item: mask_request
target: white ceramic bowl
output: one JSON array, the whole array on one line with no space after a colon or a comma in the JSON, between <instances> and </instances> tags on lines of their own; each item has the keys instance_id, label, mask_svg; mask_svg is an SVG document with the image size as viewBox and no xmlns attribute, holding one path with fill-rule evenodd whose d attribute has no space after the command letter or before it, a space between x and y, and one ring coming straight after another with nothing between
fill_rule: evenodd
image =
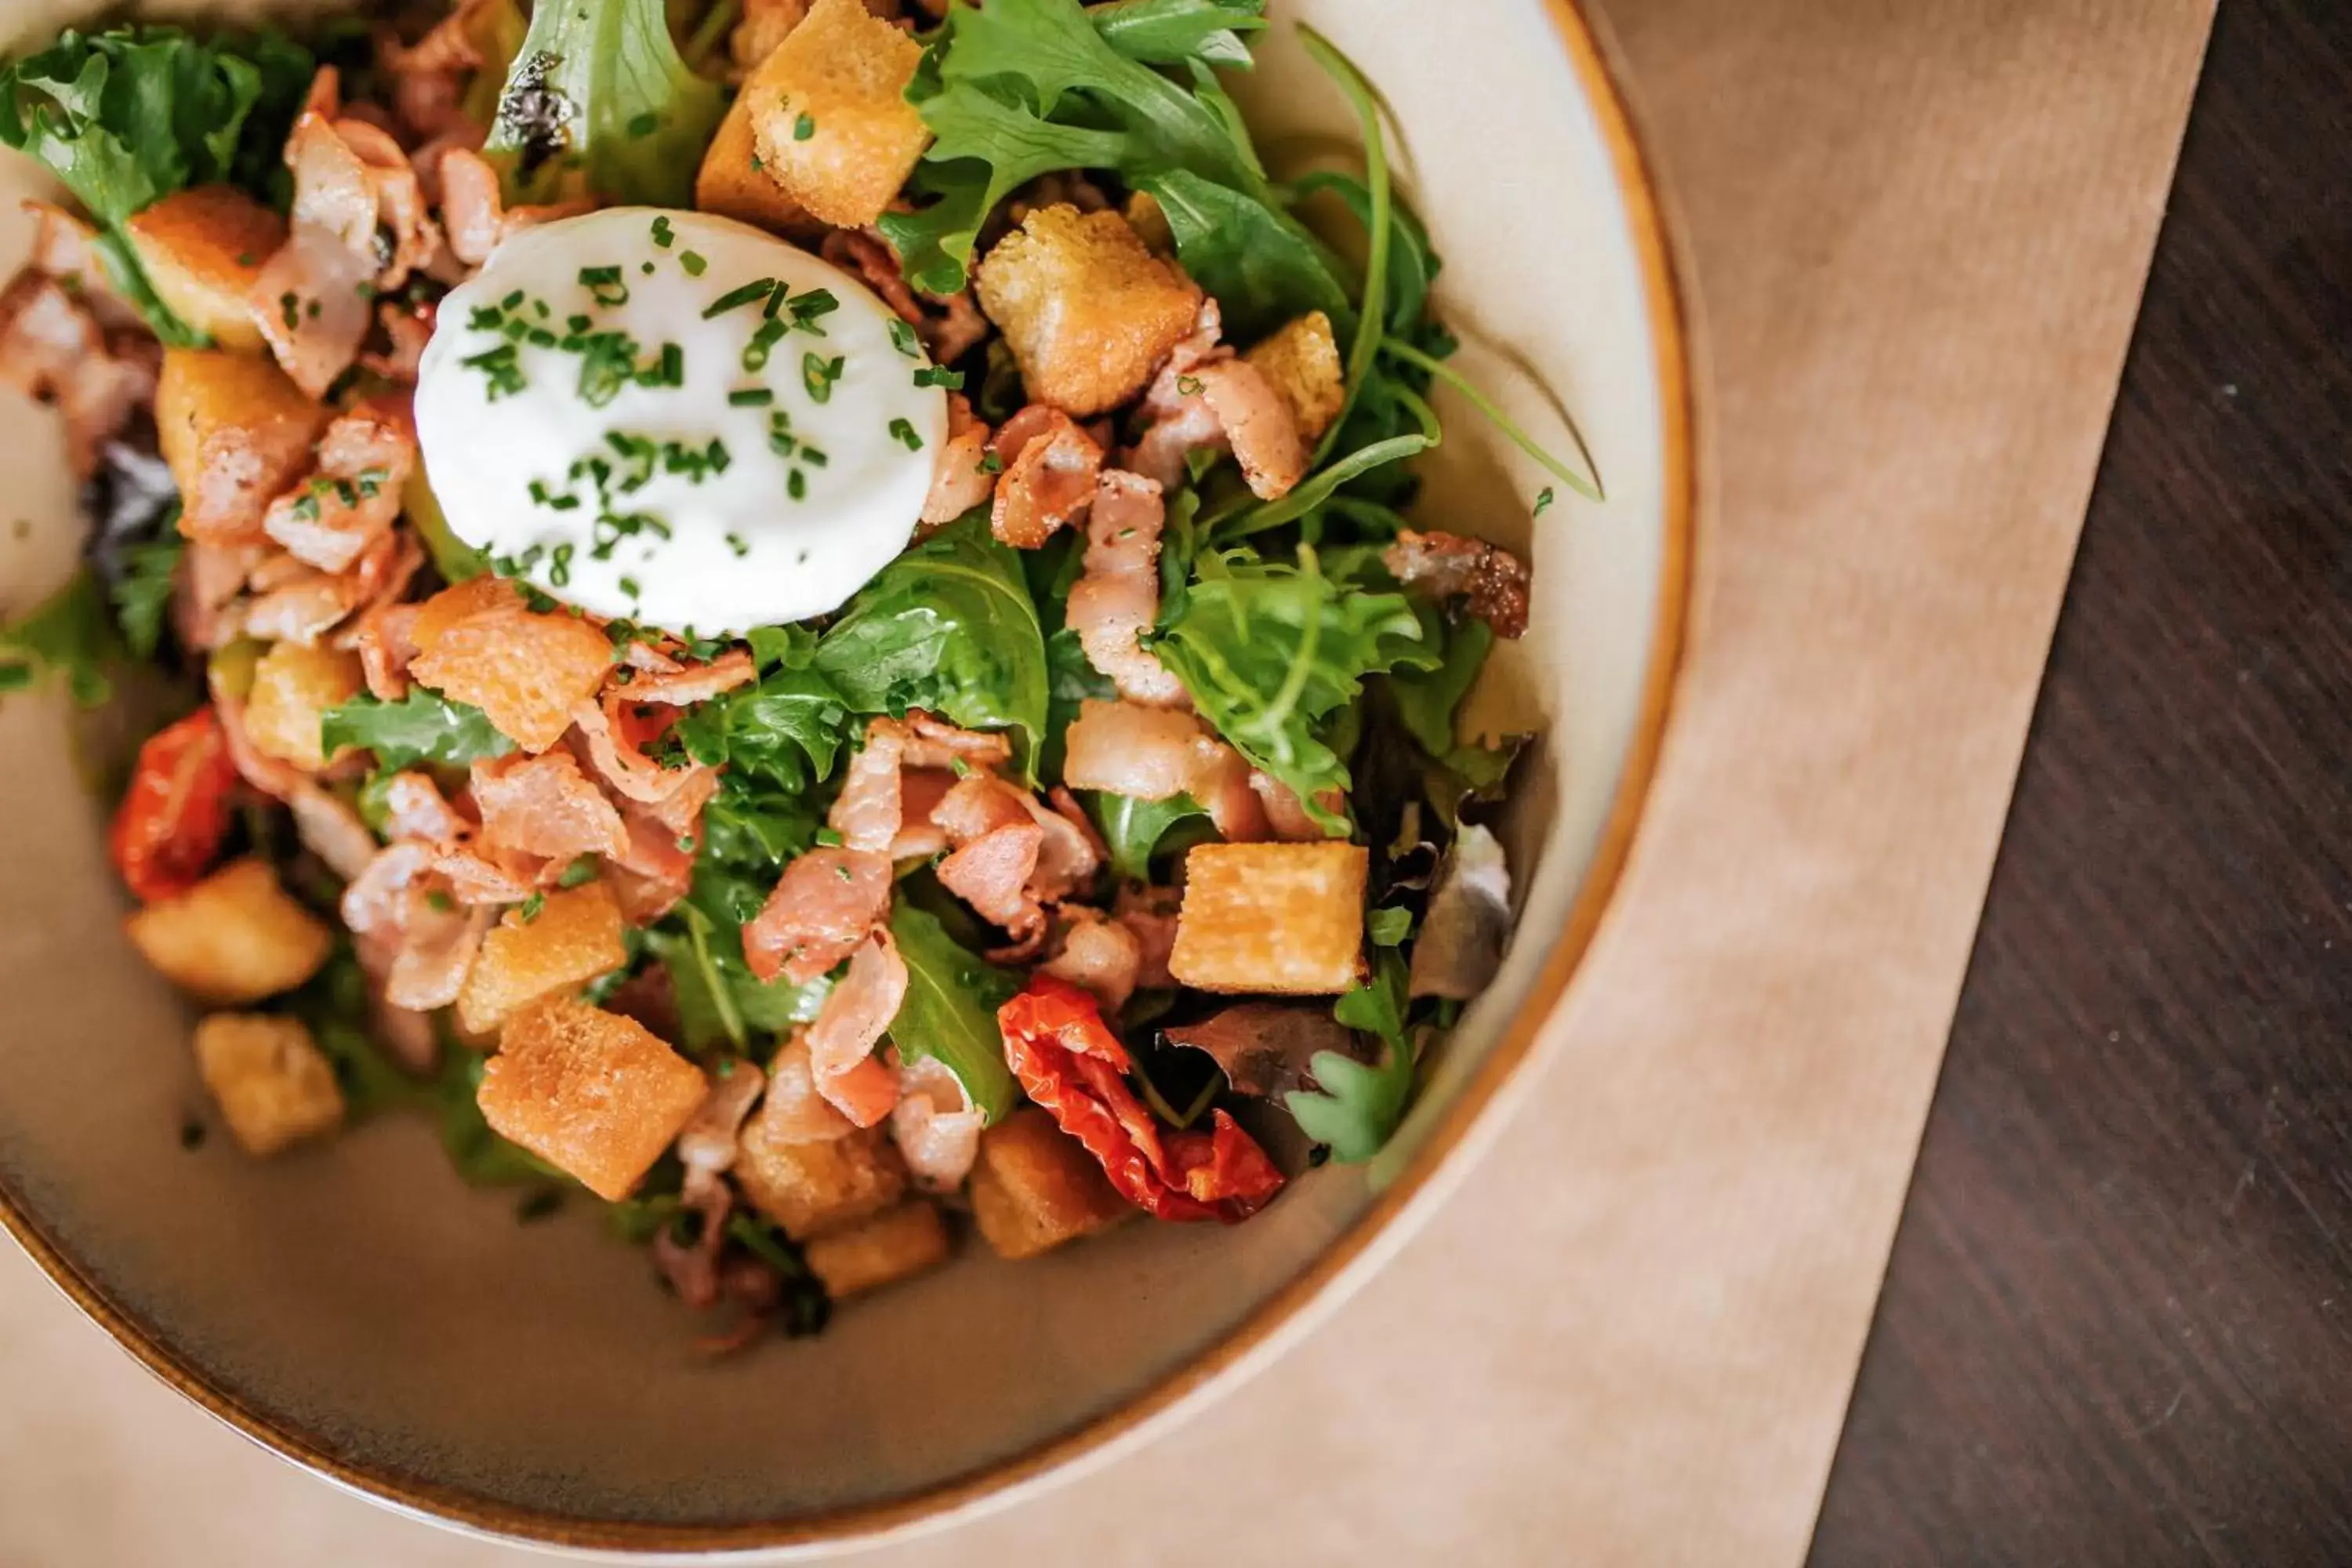
<instances>
[{"instance_id":1,"label":"white ceramic bowl","mask_svg":"<svg viewBox=\"0 0 2352 1568\"><path fill-rule=\"evenodd\" d=\"M1274 0L1277 23L1242 95L1270 150L1353 139L1345 108L1302 55L1289 25L1310 20L1356 58L1387 94L1405 136L1408 182L1446 260L1439 300L1455 329L1534 365L1580 419L1610 489L1603 507L1568 497L1531 525L1527 503L1544 481L1456 405L1423 511L1432 521L1533 550L1536 613L1481 700L1538 710L1549 738L1528 764L1507 825L1525 906L1517 942L1494 989L1468 1012L1399 1139L1372 1167L1318 1170L1241 1228L1141 1226L1019 1266L969 1246L953 1268L844 1310L825 1335L709 1364L690 1351L688 1318L583 1211L519 1227L511 1195L461 1187L422 1123L388 1118L321 1150L256 1163L220 1139L184 1152L175 1133L200 1100L180 1004L136 959L119 932L124 901L102 853L102 813L79 783L62 707L39 698L0 703L0 1219L64 1289L131 1352L191 1398L293 1461L386 1503L512 1538L609 1550L681 1552L818 1546L944 1519L1043 1479L1243 1377L1384 1258L1486 1139L1588 942L1627 851L1667 710L1692 570L1693 427L1681 303L1650 180L1589 28L1564 0L1450 0L1437 26L1431 0ZM17 608L69 568L77 529L53 416L10 399L0 409L0 484L31 530L0 530L0 609ZM1465 359L1536 429L1551 428L1539 395L1475 347ZM19 3L8 25L19 47L66 19L63 7Z\"/></svg>"}]
</instances>

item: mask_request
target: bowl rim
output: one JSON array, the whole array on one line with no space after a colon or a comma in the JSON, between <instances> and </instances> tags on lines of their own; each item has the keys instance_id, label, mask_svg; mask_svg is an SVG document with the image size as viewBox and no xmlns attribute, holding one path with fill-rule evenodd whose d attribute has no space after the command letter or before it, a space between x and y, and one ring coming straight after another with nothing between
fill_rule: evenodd
<instances>
[{"instance_id":1,"label":"bowl rim","mask_svg":"<svg viewBox=\"0 0 2352 1568\"><path fill-rule=\"evenodd\" d=\"M343 1458L327 1438L256 1408L180 1356L153 1327L112 1300L2 1186L0 1223L68 1300L160 1381L257 1446L320 1479L397 1512L487 1539L564 1552L640 1556L822 1552L927 1531L1001 1505L1115 1456L1237 1382L1344 1293L1334 1287L1369 1272L1383 1239L1401 1240L1400 1216L1436 1193L1440 1175L1529 1056L1585 956L1617 891L1640 830L1688 661L1706 442L1696 392L1697 366L1686 261L1651 156L1629 108L1620 68L1580 0L1542 0L1542 7L1598 121L1628 212L1647 299L1649 336L1660 382L1665 533L1657 610L1635 732L1590 868L1525 1002L1409 1161L1326 1250L1194 1358L1094 1418L994 1462L895 1497L771 1521L703 1525L570 1517Z\"/></svg>"}]
</instances>

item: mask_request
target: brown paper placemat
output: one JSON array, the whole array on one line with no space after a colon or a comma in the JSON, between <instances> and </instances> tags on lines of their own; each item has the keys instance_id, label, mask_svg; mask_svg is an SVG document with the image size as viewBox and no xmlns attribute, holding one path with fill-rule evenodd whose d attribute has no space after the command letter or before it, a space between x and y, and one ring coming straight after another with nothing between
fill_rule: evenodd
<instances>
[{"instance_id":1,"label":"brown paper placemat","mask_svg":"<svg viewBox=\"0 0 2352 1568\"><path fill-rule=\"evenodd\" d=\"M1947 1032L2184 121L2211 0L1987 0L1961 7L1864 0L1608 0L1657 154L1685 220L1706 331L1717 496L1685 702L1623 899L1557 1028L1570 1037L1495 1152L1402 1258L1292 1355L1190 1425L1068 1488L950 1534L882 1551L870 1563L1189 1563L1213 1499L1221 1563L1410 1563L1790 1564L1801 1559L1827 1472ZM383 1515L297 1476L183 1407L87 1327L11 1252L0 1274L0 1562L31 1564L495 1563L520 1558Z\"/></svg>"}]
</instances>

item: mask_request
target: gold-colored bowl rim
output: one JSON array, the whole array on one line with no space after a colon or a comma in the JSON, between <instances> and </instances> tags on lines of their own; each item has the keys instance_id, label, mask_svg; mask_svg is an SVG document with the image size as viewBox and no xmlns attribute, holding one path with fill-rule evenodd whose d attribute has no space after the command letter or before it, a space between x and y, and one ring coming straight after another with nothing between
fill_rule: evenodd
<instances>
[{"instance_id":1,"label":"gold-colored bowl rim","mask_svg":"<svg viewBox=\"0 0 2352 1568\"><path fill-rule=\"evenodd\" d=\"M1402 1172L1328 1249L1204 1352L1111 1410L1006 1458L903 1496L768 1521L708 1525L582 1519L502 1501L340 1458L326 1440L259 1410L181 1359L156 1330L111 1300L4 1190L0 1190L0 1226L76 1305L160 1380L247 1438L292 1463L391 1508L484 1535L576 1552L648 1554L753 1553L844 1546L921 1530L1024 1490L1085 1458L1098 1458L1186 1405L1262 1351L1359 1260L1427 1186L1528 1056L1578 968L1618 887L1638 833L1684 669L1694 588L1701 452L1684 271L1652 166L1607 54L1580 0L1545 0L1547 11L1606 139L1633 228L1660 380L1666 530L1657 615L1636 731L1592 863L1524 1005Z\"/></svg>"}]
</instances>

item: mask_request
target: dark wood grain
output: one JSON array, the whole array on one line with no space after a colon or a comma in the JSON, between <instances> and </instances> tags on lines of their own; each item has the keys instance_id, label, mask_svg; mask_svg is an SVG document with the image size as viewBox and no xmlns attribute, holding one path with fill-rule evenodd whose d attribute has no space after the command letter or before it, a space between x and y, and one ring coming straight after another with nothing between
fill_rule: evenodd
<instances>
[{"instance_id":1,"label":"dark wood grain","mask_svg":"<svg viewBox=\"0 0 2352 1568\"><path fill-rule=\"evenodd\" d=\"M2225 0L1938 1096L1813 1547L1820 1566L1912 1564L2352 1565L2352 5L2340 0Z\"/></svg>"}]
</instances>

